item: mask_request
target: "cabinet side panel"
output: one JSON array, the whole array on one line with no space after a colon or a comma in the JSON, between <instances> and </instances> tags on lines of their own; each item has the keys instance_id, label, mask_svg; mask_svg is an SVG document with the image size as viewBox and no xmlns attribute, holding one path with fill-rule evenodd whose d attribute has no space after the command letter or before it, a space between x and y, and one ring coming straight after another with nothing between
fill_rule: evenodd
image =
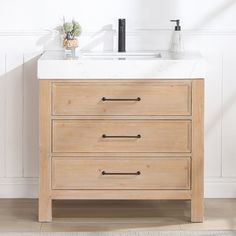
<instances>
[{"instance_id":1,"label":"cabinet side panel","mask_svg":"<svg viewBox=\"0 0 236 236\"><path fill-rule=\"evenodd\" d=\"M47 222L52 220L51 205L51 164L50 158L51 138L51 123L50 119L51 107L51 84L49 80L44 80L39 82L40 93L39 106L40 110L39 111L39 166L39 221L43 222Z\"/></svg>"},{"instance_id":2,"label":"cabinet side panel","mask_svg":"<svg viewBox=\"0 0 236 236\"><path fill-rule=\"evenodd\" d=\"M202 222L203 220L204 209L203 198L203 186L204 154L204 117L203 113L204 107L204 80L193 80L192 85L192 189L191 212L191 222Z\"/></svg>"}]
</instances>

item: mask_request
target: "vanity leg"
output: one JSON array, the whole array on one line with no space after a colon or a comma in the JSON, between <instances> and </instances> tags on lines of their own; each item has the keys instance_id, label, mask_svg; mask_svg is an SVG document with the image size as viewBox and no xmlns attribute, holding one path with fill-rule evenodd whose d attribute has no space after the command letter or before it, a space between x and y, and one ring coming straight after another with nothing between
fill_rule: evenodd
<instances>
[{"instance_id":1,"label":"vanity leg","mask_svg":"<svg viewBox=\"0 0 236 236\"><path fill-rule=\"evenodd\" d=\"M39 203L39 222L51 222L52 220L52 200L49 198L41 198L40 196Z\"/></svg>"},{"instance_id":2,"label":"vanity leg","mask_svg":"<svg viewBox=\"0 0 236 236\"><path fill-rule=\"evenodd\" d=\"M203 222L204 208L204 204L202 199L192 198L191 203L191 222L195 223L199 223Z\"/></svg>"},{"instance_id":3,"label":"vanity leg","mask_svg":"<svg viewBox=\"0 0 236 236\"><path fill-rule=\"evenodd\" d=\"M191 173L192 184L191 211L191 222L202 222L204 213L204 202L203 198L204 192L203 182L204 182L203 178L204 172L204 121L203 117L204 103L204 80L193 80L192 83L192 156L191 160L192 164Z\"/></svg>"}]
</instances>

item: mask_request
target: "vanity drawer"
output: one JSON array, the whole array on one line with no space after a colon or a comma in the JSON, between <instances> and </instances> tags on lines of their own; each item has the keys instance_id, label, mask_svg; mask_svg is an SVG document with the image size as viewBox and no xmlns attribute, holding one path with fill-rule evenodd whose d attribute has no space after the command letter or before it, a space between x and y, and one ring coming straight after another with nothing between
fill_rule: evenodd
<instances>
[{"instance_id":1,"label":"vanity drawer","mask_svg":"<svg viewBox=\"0 0 236 236\"><path fill-rule=\"evenodd\" d=\"M65 158L63 157L54 157L52 160L52 188L55 189L113 189L190 189L190 158L159 158L125 159L120 158L112 159L107 158L97 159L93 159L70 157Z\"/></svg>"},{"instance_id":2,"label":"vanity drawer","mask_svg":"<svg viewBox=\"0 0 236 236\"><path fill-rule=\"evenodd\" d=\"M112 115L136 116L141 115L191 115L191 83L186 81L172 82L160 82L140 82L136 81L132 82L127 82L124 81L120 82L69 82L65 83L61 82L54 82L52 86L52 115L84 115L88 116L97 115L99 116Z\"/></svg>"},{"instance_id":3,"label":"vanity drawer","mask_svg":"<svg viewBox=\"0 0 236 236\"><path fill-rule=\"evenodd\" d=\"M142 152L146 153L159 152L191 152L191 121L185 120L136 120L53 120L52 127L52 151L55 153L59 152L66 153L100 152Z\"/></svg>"}]
</instances>

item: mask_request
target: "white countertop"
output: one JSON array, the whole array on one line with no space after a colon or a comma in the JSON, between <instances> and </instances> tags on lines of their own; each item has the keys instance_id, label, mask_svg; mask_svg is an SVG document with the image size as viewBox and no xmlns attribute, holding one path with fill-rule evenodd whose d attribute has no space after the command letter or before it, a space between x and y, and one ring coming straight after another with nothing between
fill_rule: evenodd
<instances>
[{"instance_id":1,"label":"white countertop","mask_svg":"<svg viewBox=\"0 0 236 236\"><path fill-rule=\"evenodd\" d=\"M166 51L139 52L142 54L146 54L146 57L132 56L132 53L130 54L132 59L125 58L119 57L101 57L97 57L95 53L88 57L87 54L79 54L76 59L72 59L65 55L64 51L46 51L38 61L38 79L198 79L205 78L206 70L205 60L203 58L200 53L194 52L187 52L179 54L170 53ZM156 53L156 57L147 56L151 54ZM161 57L158 56L160 53Z\"/></svg>"}]
</instances>

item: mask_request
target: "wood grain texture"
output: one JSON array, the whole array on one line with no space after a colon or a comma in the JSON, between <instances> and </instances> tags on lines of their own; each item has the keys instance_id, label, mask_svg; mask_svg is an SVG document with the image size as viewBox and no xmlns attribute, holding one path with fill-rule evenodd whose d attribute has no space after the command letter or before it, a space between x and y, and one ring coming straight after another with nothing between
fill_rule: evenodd
<instances>
[{"instance_id":1,"label":"wood grain texture","mask_svg":"<svg viewBox=\"0 0 236 236\"><path fill-rule=\"evenodd\" d=\"M67 110L67 105L73 104L73 110L78 106L78 101L83 101L79 109L86 111L85 92L77 102L71 100L66 102L62 107L66 108L68 114L63 112L63 116L51 109L53 91L51 86L61 85L63 89L68 85L69 91L73 90L72 85L75 85L75 94L80 94L76 85L80 84L88 86L88 81L81 82L59 81L41 81L41 86L40 117L45 121L40 121L40 141L41 145L40 162L40 203L42 207L38 217L42 221L51 221L51 205L52 199L191 199L191 221L200 222L203 216L203 120L204 80L179 81L180 84L184 83L191 89L185 97L185 103L191 106L189 113L184 115L180 113L173 115L165 113L158 116L150 116L142 106L139 115L134 113L126 115L122 118L129 116L133 119L117 119L119 107L113 106L116 115L104 116L100 119L88 118L95 114L99 117L96 106L92 104L90 108L94 113L85 116L78 113ZM91 86L102 88L102 85L117 83L113 81L91 81ZM150 85L154 83L160 83L158 90L160 95L163 87L163 94L167 95L164 81L149 81ZM139 82L127 81L132 94L132 84L135 88ZM140 173L139 175L117 175L117 173ZM116 173L116 175L102 175L103 170L107 173ZM148 119L140 119L141 114L147 115ZM71 96L66 91L66 97ZM142 84L147 85L147 81ZM126 140L125 136L130 136ZM177 85L172 84L173 88ZM173 82L177 84L178 80Z\"/></svg>"},{"instance_id":2,"label":"wood grain texture","mask_svg":"<svg viewBox=\"0 0 236 236\"><path fill-rule=\"evenodd\" d=\"M147 158L131 159L127 158L125 159L118 158L114 159L98 158L94 159L80 158L72 158L54 157L52 161L52 189L83 189L87 190L92 189L141 189L145 190L152 189L190 189L190 158ZM120 173L121 175L104 175L102 173L103 171L107 173ZM140 171L140 175L123 175L121 173L136 173Z\"/></svg>"},{"instance_id":3,"label":"wood grain texture","mask_svg":"<svg viewBox=\"0 0 236 236\"><path fill-rule=\"evenodd\" d=\"M39 222L48 222L52 220L52 210L51 187L51 161L50 157L51 141L51 123L50 119L51 105L50 101L51 97L51 85L50 81L45 80L39 82L40 88L39 94L40 96L39 108L40 106L39 115L39 172Z\"/></svg>"},{"instance_id":4,"label":"wood grain texture","mask_svg":"<svg viewBox=\"0 0 236 236\"><path fill-rule=\"evenodd\" d=\"M117 153L127 152L191 152L191 121L168 121L164 120L160 121L132 120L73 120L53 120L53 152L76 152L80 153L85 152L119 152ZM116 136L118 135L131 136L141 135L141 138L103 138L102 134Z\"/></svg>"},{"instance_id":5,"label":"wood grain texture","mask_svg":"<svg viewBox=\"0 0 236 236\"><path fill-rule=\"evenodd\" d=\"M131 115L127 116L105 116L104 117L95 115L93 116L89 116L85 115L81 116L67 115L69 116L59 115L61 116L56 115L52 115L51 118L55 120L75 120L79 118L79 120L97 120L101 119L118 120L191 120L192 118L192 116L162 116L164 115L152 116L148 115L136 116Z\"/></svg>"},{"instance_id":6,"label":"wood grain texture","mask_svg":"<svg viewBox=\"0 0 236 236\"><path fill-rule=\"evenodd\" d=\"M108 115L132 115L136 116L149 115L191 115L191 83L187 82L149 82L141 81L129 82L125 81L119 82L111 81L113 82L103 82L93 83L79 82L67 83L69 82L61 83L53 83L53 115L99 115L103 116ZM103 97L115 99L133 99L140 98L140 101L102 101Z\"/></svg>"},{"instance_id":7,"label":"wood grain texture","mask_svg":"<svg viewBox=\"0 0 236 236\"><path fill-rule=\"evenodd\" d=\"M193 114L192 123L192 188L191 211L191 222L203 222L204 208L203 198L204 190L203 182L204 180L203 175L204 173L204 80L192 80L192 116Z\"/></svg>"},{"instance_id":8,"label":"wood grain texture","mask_svg":"<svg viewBox=\"0 0 236 236\"><path fill-rule=\"evenodd\" d=\"M73 199L94 200L98 199L103 200L128 200L126 199L133 200L174 200L172 199L179 200L186 200L191 199L191 191L189 190L65 190L53 190L52 193L52 198L55 199L68 199L72 200Z\"/></svg>"},{"instance_id":9,"label":"wood grain texture","mask_svg":"<svg viewBox=\"0 0 236 236\"><path fill-rule=\"evenodd\" d=\"M164 158L167 157L191 157L191 153L175 153L177 152L171 153L149 153L139 152L135 153L129 152L122 152L122 155L121 153L113 152L106 153L106 152L99 152L94 153L88 152L83 152L85 153L80 153L79 157L83 157L90 158L98 157L115 158L113 157L125 158L129 157L130 158L149 157L155 158L158 157ZM69 153L62 152L58 153L52 153L52 156L65 157L77 157L78 155L78 153Z\"/></svg>"}]
</instances>

